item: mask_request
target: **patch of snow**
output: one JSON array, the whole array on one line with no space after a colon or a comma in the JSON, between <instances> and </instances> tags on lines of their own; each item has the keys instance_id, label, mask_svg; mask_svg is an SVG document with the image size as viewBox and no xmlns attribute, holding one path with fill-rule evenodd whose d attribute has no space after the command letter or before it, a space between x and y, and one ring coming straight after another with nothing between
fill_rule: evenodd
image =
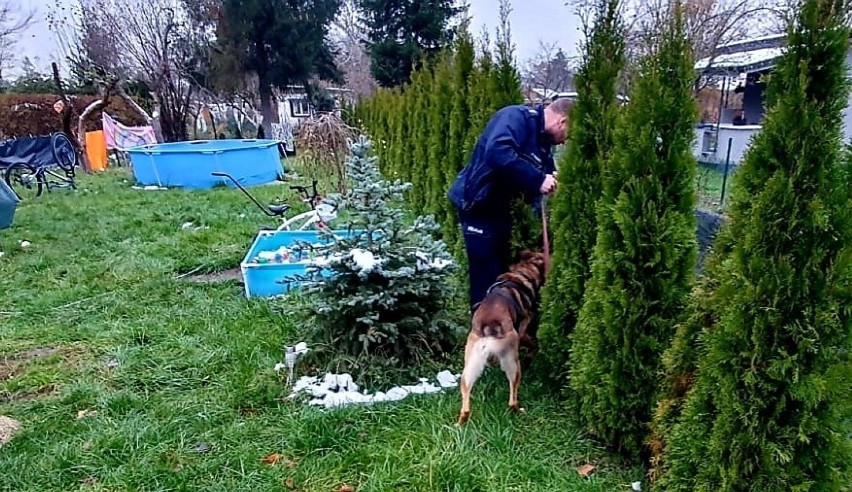
<instances>
[{"instance_id":1,"label":"patch of snow","mask_svg":"<svg viewBox=\"0 0 852 492\"><path fill-rule=\"evenodd\" d=\"M750 51L717 55L717 56L704 58L695 63L694 68L697 70L703 70L711 68L728 68L733 69L747 66L763 62L769 62L778 58L783 54L783 48L763 48Z\"/></svg>"},{"instance_id":2,"label":"patch of snow","mask_svg":"<svg viewBox=\"0 0 852 492\"><path fill-rule=\"evenodd\" d=\"M454 375L449 371L445 370L438 373L437 378L438 382L442 388L449 388L454 387L458 385L458 376Z\"/></svg>"},{"instance_id":3,"label":"patch of snow","mask_svg":"<svg viewBox=\"0 0 852 492\"><path fill-rule=\"evenodd\" d=\"M147 186L142 187L136 186L132 186L131 189L138 190L152 191L155 190L168 190L168 188L154 185L149 185Z\"/></svg>"},{"instance_id":4,"label":"patch of snow","mask_svg":"<svg viewBox=\"0 0 852 492\"><path fill-rule=\"evenodd\" d=\"M377 259L371 251L356 248L349 251L352 258L356 265L362 273L368 273L374 270L376 266L380 264L381 260Z\"/></svg>"},{"instance_id":5,"label":"patch of snow","mask_svg":"<svg viewBox=\"0 0 852 492\"><path fill-rule=\"evenodd\" d=\"M460 375L454 375L449 371L441 371L438 375L439 385L431 383L428 378L419 378L420 382L415 385L405 385L394 387L385 392L378 392L371 394L360 388L353 380L350 374L339 374L327 373L321 378L309 376L304 376L297 380L293 386L290 394L291 398L303 393L314 397L308 403L315 406L322 406L326 408L333 408L356 404L370 404L384 402L400 401L411 395L440 393L446 389L457 386L457 381Z\"/></svg>"},{"instance_id":6,"label":"patch of snow","mask_svg":"<svg viewBox=\"0 0 852 492\"><path fill-rule=\"evenodd\" d=\"M302 376L292 385L290 398L294 398L300 394L307 394L311 396L310 405L332 408L356 404L369 404L402 400L411 395L418 394L435 394L457 386L460 375L444 370L437 374L437 385L432 383L429 378L421 377L418 384L393 387L386 392L378 392L371 394L365 389L359 387L350 374L346 373L341 374L327 373L321 377L313 376ZM289 370L291 377L297 357L306 353L310 350L306 342L300 342L293 346L286 346L285 350L288 360L284 363L276 363L275 371Z\"/></svg>"},{"instance_id":7,"label":"patch of snow","mask_svg":"<svg viewBox=\"0 0 852 492\"><path fill-rule=\"evenodd\" d=\"M451 260L440 258L430 258L428 254L422 251L416 251L415 255L417 259L416 266L419 270L433 269L437 270L441 270L452 264Z\"/></svg>"},{"instance_id":8,"label":"patch of snow","mask_svg":"<svg viewBox=\"0 0 852 492\"><path fill-rule=\"evenodd\" d=\"M206 230L209 229L209 226L201 226L193 227L195 223L191 222L184 222L186 223L182 224L181 229L186 230L190 229L194 231Z\"/></svg>"}]
</instances>

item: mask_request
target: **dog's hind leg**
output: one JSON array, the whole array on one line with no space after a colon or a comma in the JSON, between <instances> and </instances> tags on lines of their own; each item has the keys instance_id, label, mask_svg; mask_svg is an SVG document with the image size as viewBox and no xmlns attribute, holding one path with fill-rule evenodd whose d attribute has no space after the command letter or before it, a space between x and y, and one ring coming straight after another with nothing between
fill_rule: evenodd
<instances>
[{"instance_id":1,"label":"dog's hind leg","mask_svg":"<svg viewBox=\"0 0 852 492\"><path fill-rule=\"evenodd\" d=\"M462 400L462 407L456 425L460 426L467 422L471 412L470 405L471 393L474 385L478 379L482 374L487 363L487 356L482 350L478 350L475 345L478 338L470 337L469 336L465 351L465 363L460 382L460 389Z\"/></svg>"},{"instance_id":2,"label":"dog's hind leg","mask_svg":"<svg viewBox=\"0 0 852 492\"><path fill-rule=\"evenodd\" d=\"M518 389L521 377L521 368L519 356L519 338L516 336L511 338L511 350L500 358L500 362L501 368L506 375L509 382L509 401L508 405L511 410L515 412L522 412L525 410L520 407L518 399Z\"/></svg>"}]
</instances>

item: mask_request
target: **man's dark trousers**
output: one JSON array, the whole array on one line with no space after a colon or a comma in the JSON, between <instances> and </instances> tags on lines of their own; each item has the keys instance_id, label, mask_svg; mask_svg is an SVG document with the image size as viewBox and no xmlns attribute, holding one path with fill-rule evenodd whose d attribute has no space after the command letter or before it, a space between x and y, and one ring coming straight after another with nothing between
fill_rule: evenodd
<instances>
[{"instance_id":1,"label":"man's dark trousers","mask_svg":"<svg viewBox=\"0 0 852 492\"><path fill-rule=\"evenodd\" d=\"M502 221L459 216L467 254L470 284L470 304L472 312L475 305L483 300L489 287L496 282L497 277L509 269L511 250L510 244L511 234L510 224Z\"/></svg>"}]
</instances>

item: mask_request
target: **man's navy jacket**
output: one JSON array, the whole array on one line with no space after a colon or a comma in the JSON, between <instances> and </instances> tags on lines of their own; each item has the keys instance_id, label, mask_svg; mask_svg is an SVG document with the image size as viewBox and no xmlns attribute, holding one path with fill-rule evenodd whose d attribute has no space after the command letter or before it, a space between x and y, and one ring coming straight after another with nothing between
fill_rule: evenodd
<instances>
[{"instance_id":1,"label":"man's navy jacket","mask_svg":"<svg viewBox=\"0 0 852 492\"><path fill-rule=\"evenodd\" d=\"M555 169L550 144L544 131L543 108L531 108L521 105L514 105L503 108L494 114L478 140L472 156L466 167L460 172L449 191L449 197L462 219L469 217L506 225L510 224L510 202L521 193L528 202L536 204L541 198L540 189L546 174L552 174Z\"/></svg>"}]
</instances>

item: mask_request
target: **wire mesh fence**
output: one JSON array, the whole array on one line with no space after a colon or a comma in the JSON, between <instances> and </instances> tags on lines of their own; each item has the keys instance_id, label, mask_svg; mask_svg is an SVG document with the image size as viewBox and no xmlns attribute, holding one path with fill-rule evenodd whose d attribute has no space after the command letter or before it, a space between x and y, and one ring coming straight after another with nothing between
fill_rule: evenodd
<instances>
[{"instance_id":1,"label":"wire mesh fence","mask_svg":"<svg viewBox=\"0 0 852 492\"><path fill-rule=\"evenodd\" d=\"M698 204L699 208L717 211L721 211L725 209L726 203L729 199L733 183L733 177L738 167L737 165L708 161L699 160L696 176L696 185L698 193Z\"/></svg>"}]
</instances>

